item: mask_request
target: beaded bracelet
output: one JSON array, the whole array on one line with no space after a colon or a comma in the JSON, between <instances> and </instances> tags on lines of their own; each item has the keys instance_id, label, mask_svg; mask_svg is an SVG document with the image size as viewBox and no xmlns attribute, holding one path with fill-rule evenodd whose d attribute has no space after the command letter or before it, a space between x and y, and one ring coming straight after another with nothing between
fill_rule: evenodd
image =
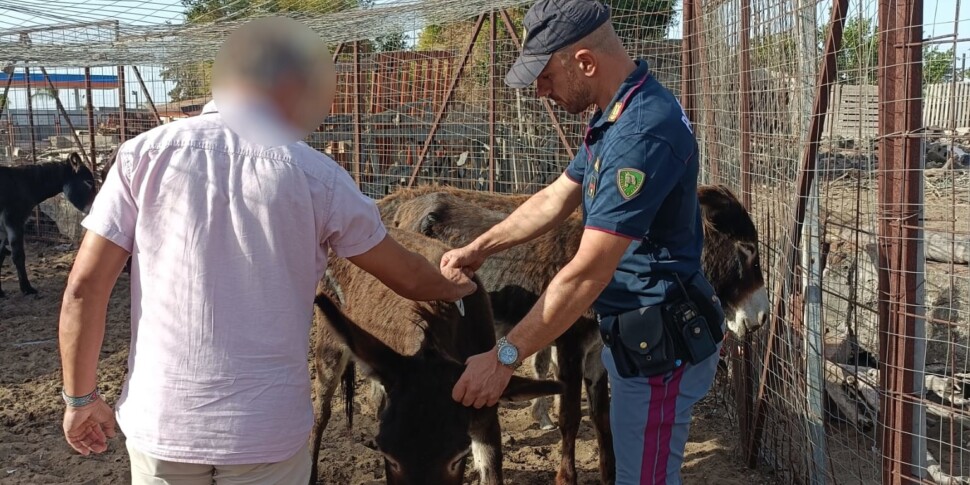
<instances>
[{"instance_id":1,"label":"beaded bracelet","mask_svg":"<svg viewBox=\"0 0 970 485\"><path fill-rule=\"evenodd\" d=\"M86 395L77 397L69 396L62 388L62 397L67 405L71 407L83 407L95 401L99 395L99 391L97 387L95 390Z\"/></svg>"}]
</instances>

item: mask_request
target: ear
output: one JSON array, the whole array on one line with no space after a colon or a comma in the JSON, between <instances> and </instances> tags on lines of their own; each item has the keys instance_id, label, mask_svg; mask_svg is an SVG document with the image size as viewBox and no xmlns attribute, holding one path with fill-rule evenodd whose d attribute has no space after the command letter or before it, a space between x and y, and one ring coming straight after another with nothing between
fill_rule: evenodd
<instances>
[{"instance_id":1,"label":"ear","mask_svg":"<svg viewBox=\"0 0 970 485\"><path fill-rule=\"evenodd\" d=\"M560 381L556 380L540 380L522 377L513 375L501 397L501 400L506 402L515 401L529 400L544 396L564 393L565 389L565 385Z\"/></svg>"},{"instance_id":2,"label":"ear","mask_svg":"<svg viewBox=\"0 0 970 485\"><path fill-rule=\"evenodd\" d=\"M738 242L737 245L738 250L746 267L752 267L758 254L757 243L751 242Z\"/></svg>"},{"instance_id":3,"label":"ear","mask_svg":"<svg viewBox=\"0 0 970 485\"><path fill-rule=\"evenodd\" d=\"M82 165L82 161L80 156L76 152L72 152L68 157L68 161L69 161L74 171L78 171Z\"/></svg>"},{"instance_id":4,"label":"ear","mask_svg":"<svg viewBox=\"0 0 970 485\"><path fill-rule=\"evenodd\" d=\"M329 297L323 294L318 294L315 299L315 305L326 317L329 325L350 349L355 356L373 370L383 384L387 386L392 382L395 371L402 368L404 358L378 339L361 328L344 314Z\"/></svg>"},{"instance_id":5,"label":"ear","mask_svg":"<svg viewBox=\"0 0 970 485\"><path fill-rule=\"evenodd\" d=\"M591 50L583 48L576 51L574 57L580 69L585 76L590 77L595 74L597 66L596 59Z\"/></svg>"}]
</instances>

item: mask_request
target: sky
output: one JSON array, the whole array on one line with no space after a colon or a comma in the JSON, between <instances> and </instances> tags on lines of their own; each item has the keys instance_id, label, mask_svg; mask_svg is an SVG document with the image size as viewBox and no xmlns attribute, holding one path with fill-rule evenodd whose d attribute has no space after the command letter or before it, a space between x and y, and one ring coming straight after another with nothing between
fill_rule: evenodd
<instances>
[{"instance_id":1,"label":"sky","mask_svg":"<svg viewBox=\"0 0 970 485\"><path fill-rule=\"evenodd\" d=\"M65 23L108 18L118 18L123 23L146 24L181 23L183 8L179 0L0 0L0 32L25 26ZM928 38L957 34L958 38L967 40L957 43L957 57L967 54L970 58L970 0L939 0L924 2L924 35ZM171 83L162 81L159 67L144 66L139 69L156 104L169 101L167 93L173 87ZM144 102L144 95L129 66L126 71L128 105L133 107L136 101ZM877 9L877 0L850 0L850 17L858 16L861 5L864 16L875 17ZM94 106L117 106L117 92L112 91L94 91ZM61 101L69 109L85 103L83 90L76 96L72 89L60 94ZM26 106L25 89L12 90L10 97L13 108L22 108ZM827 2L817 8L819 22L827 22L831 3ZM35 108L54 108L53 99L35 98ZM117 68L94 68L92 74L117 74ZM668 34L668 38L681 38L681 27L679 22ZM56 69L52 65L48 72L82 73L82 70ZM943 50L952 47L952 36L949 44L939 45ZM680 12L682 2L678 0L674 8ZM956 5L960 1L960 12L957 16ZM377 0L381 3L391 0Z\"/></svg>"}]
</instances>

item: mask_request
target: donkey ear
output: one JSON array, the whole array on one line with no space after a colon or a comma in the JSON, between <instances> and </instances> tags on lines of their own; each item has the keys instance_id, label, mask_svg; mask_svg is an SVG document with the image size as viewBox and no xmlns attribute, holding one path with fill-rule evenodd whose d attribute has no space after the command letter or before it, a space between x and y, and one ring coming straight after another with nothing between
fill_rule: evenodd
<instances>
[{"instance_id":1,"label":"donkey ear","mask_svg":"<svg viewBox=\"0 0 970 485\"><path fill-rule=\"evenodd\" d=\"M509 383L506 388L502 393L501 400L507 402L516 401L529 400L544 396L564 393L565 389L565 385L560 381L556 380L539 380L512 375Z\"/></svg>"},{"instance_id":2,"label":"donkey ear","mask_svg":"<svg viewBox=\"0 0 970 485\"><path fill-rule=\"evenodd\" d=\"M378 339L361 328L343 313L329 297L323 294L318 294L315 299L315 305L325 316L330 326L358 359L372 369L382 383L386 386L391 383L396 370L400 369L404 362L404 358Z\"/></svg>"},{"instance_id":3,"label":"donkey ear","mask_svg":"<svg viewBox=\"0 0 970 485\"><path fill-rule=\"evenodd\" d=\"M82 165L82 161L80 156L76 152L72 152L68 157L68 160L73 168L76 172Z\"/></svg>"},{"instance_id":4,"label":"donkey ear","mask_svg":"<svg viewBox=\"0 0 970 485\"><path fill-rule=\"evenodd\" d=\"M737 247L747 267L751 267L754 263L755 259L758 254L758 248L756 242L738 242Z\"/></svg>"}]
</instances>

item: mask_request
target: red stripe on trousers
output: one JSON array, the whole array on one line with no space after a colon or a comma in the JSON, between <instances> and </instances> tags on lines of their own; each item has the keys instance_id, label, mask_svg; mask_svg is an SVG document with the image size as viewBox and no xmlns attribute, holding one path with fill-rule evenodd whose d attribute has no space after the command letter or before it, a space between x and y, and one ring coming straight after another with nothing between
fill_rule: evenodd
<instances>
[{"instance_id":1,"label":"red stripe on trousers","mask_svg":"<svg viewBox=\"0 0 970 485\"><path fill-rule=\"evenodd\" d=\"M640 481L641 485L651 485L664 484L666 475L670 452L669 448L672 435L672 429L676 419L676 402L683 373L685 367L680 367L674 371L669 383L663 384L664 375L651 377L649 381L651 393L648 418L644 432L644 445ZM656 435L653 435L652 428L656 428Z\"/></svg>"}]
</instances>

